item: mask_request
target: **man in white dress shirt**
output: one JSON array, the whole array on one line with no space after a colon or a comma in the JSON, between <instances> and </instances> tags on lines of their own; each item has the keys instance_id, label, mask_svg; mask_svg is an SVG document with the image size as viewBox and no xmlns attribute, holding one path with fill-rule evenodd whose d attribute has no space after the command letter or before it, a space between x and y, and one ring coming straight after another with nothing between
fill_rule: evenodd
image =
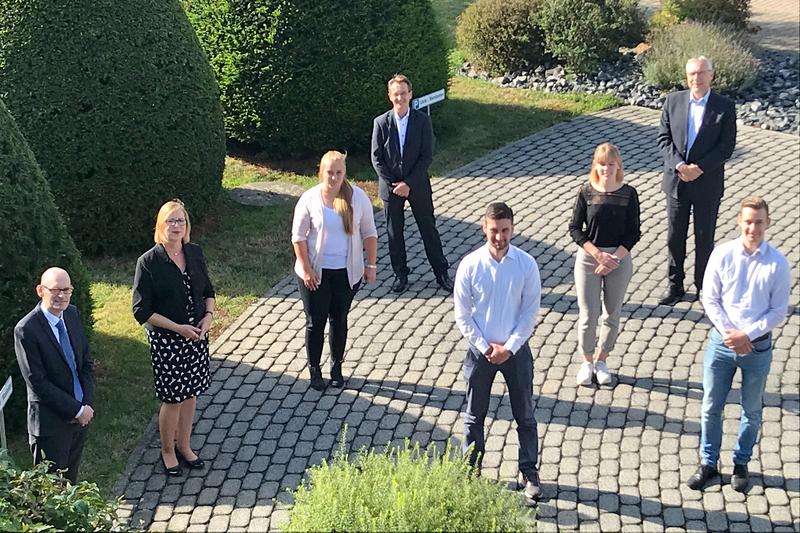
<instances>
[{"instance_id":1,"label":"man in white dress shirt","mask_svg":"<svg viewBox=\"0 0 800 533\"><path fill-rule=\"evenodd\" d=\"M519 439L519 468L526 497L536 499L540 495L540 486L537 468L538 456L538 436L533 403L533 360L528 341L533 332L540 304L541 285L538 265L529 254L510 244L513 231L513 211L503 202L488 205L482 227L487 239L487 244L467 255L461 262L457 271L454 287L455 319L459 329L469 344L464 363L467 403L464 415L465 453L470 451L470 463L480 469L481 458L485 450L484 421L488 411L492 384L498 371L502 373L507 385Z\"/></svg>"},{"instance_id":2,"label":"man in white dress shirt","mask_svg":"<svg viewBox=\"0 0 800 533\"><path fill-rule=\"evenodd\" d=\"M713 326L704 359L704 393L701 416L701 466L686 484L697 491L719 474L718 465L722 436L722 414L736 368L741 369L741 415L739 433L733 456L732 488L740 492L746 491L749 483L747 466L760 428L763 396L772 358L772 330L783 322L787 313L791 283L791 272L787 259L765 240L765 233L770 223L768 205L760 197L749 197L742 202L737 219L742 237L718 246L710 257L704 280L703 305Z\"/></svg>"}]
</instances>

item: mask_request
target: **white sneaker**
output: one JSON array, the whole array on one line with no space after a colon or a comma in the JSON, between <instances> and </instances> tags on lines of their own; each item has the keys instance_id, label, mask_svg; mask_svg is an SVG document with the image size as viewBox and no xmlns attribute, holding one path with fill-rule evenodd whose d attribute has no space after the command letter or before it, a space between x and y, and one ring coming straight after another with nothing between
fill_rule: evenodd
<instances>
[{"instance_id":1,"label":"white sneaker","mask_svg":"<svg viewBox=\"0 0 800 533\"><path fill-rule=\"evenodd\" d=\"M577 385L591 385L594 371L593 363L584 361L581 365L576 378Z\"/></svg>"},{"instance_id":2,"label":"white sneaker","mask_svg":"<svg viewBox=\"0 0 800 533\"><path fill-rule=\"evenodd\" d=\"M603 385L609 384L611 381L611 376L608 369L607 365L605 361L597 361L594 366L594 372L597 378L598 384Z\"/></svg>"}]
</instances>

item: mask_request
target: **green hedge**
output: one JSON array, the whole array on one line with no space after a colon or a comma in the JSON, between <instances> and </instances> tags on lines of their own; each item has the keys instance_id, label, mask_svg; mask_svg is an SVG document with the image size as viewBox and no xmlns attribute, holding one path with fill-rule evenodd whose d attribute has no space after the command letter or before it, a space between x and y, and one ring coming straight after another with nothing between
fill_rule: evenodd
<instances>
[{"instance_id":1,"label":"green hedge","mask_svg":"<svg viewBox=\"0 0 800 533\"><path fill-rule=\"evenodd\" d=\"M536 21L545 35L545 49L562 62L570 71L588 73L597 69L601 63L615 60L619 55L618 51L621 46L633 47L643 40L647 25L646 19L639 9L637 0L543 0L536 14Z\"/></svg>"},{"instance_id":2,"label":"green hedge","mask_svg":"<svg viewBox=\"0 0 800 533\"><path fill-rule=\"evenodd\" d=\"M652 22L655 27L664 27L687 20L704 23L728 26L731 30L753 32L759 29L751 24L751 0L663 0L661 9L653 17Z\"/></svg>"},{"instance_id":3,"label":"green hedge","mask_svg":"<svg viewBox=\"0 0 800 533\"><path fill-rule=\"evenodd\" d=\"M4 409L5 419L14 428L21 428L26 420L26 388L18 369L14 352L13 329L16 323L35 306L38 300L34 287L38 284L41 273L50 266L61 266L69 272L75 291L71 300L79 309L87 329L91 327L91 303L89 295L89 276L58 212L47 182L44 178L28 145L4 105L0 101L0 241L2 248L0 255L0 365L0 387L9 375L13 376L14 395Z\"/></svg>"},{"instance_id":4,"label":"green hedge","mask_svg":"<svg viewBox=\"0 0 800 533\"><path fill-rule=\"evenodd\" d=\"M270 157L317 154L326 149L365 149L369 146L372 117L389 108L386 94L386 82L394 73L403 72L413 81L415 96L446 87L448 77L447 49L429 0L344 0L337 2L322 2L315 0L183 0L185 9L209 57L220 87L227 133L230 138L266 149Z\"/></svg>"},{"instance_id":5,"label":"green hedge","mask_svg":"<svg viewBox=\"0 0 800 533\"><path fill-rule=\"evenodd\" d=\"M512 72L529 67L536 67L545 60L542 32L534 21L538 0L477 0L466 8L458 18L456 33L458 46L473 65L494 75Z\"/></svg>"},{"instance_id":6,"label":"green hedge","mask_svg":"<svg viewBox=\"0 0 800 533\"><path fill-rule=\"evenodd\" d=\"M223 121L213 74L178 0L9 0L0 3L0 94L29 142L47 178L75 243L83 252L95 254L141 249L152 244L152 231L156 209L167 199L182 197L194 216L202 217L220 192L225 152Z\"/></svg>"}]
</instances>

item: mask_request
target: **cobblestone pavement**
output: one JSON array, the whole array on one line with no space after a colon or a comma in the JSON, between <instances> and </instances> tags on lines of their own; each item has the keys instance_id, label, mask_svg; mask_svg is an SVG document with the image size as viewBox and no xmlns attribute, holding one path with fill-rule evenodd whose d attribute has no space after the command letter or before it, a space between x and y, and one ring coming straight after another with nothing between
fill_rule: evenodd
<instances>
[{"instance_id":1,"label":"cobblestone pavement","mask_svg":"<svg viewBox=\"0 0 800 533\"><path fill-rule=\"evenodd\" d=\"M515 244L530 252L539 263L544 284L540 321L531 343L535 357L534 388L541 443L541 477L545 499L539 504L540 528L592 530L796 530L800 527L800 375L797 267L800 254L798 231L799 141L795 136L741 127L736 152L728 167L727 187L717 231L719 242L737 236L734 219L738 203L746 194L763 193L774 211L769 240L785 253L795 267L791 318L774 333L776 348L765 399L763 433L751 463L754 485L747 496L734 492L727 483L739 413L737 380L725 411L722 465L727 480L701 493L690 490L683 483L697 466L703 352L710 326L699 304L684 302L672 308L657 305L656 298L664 284L666 223L655 139L659 112L626 106L560 124L487 155L433 184L445 252L453 263L483 242L479 224L484 205L496 199L510 202L517 216ZM360 291L351 312L345 374L351 376L343 392L310 390L304 361L303 312L292 278L286 278L245 313L213 347L213 380L210 390L199 398L194 446L211 466L179 480L166 479L159 464L158 438L152 424L116 487L126 502L121 514L131 527L156 530L229 531L275 529L286 515L287 487L296 487L308 465L317 464L334 450L343 424L348 424L351 449L411 439L424 443L461 440L464 385L461 371L465 344L454 325L451 299L438 292L415 227L410 226L411 289L399 297L392 293L385 234L380 235L379 283ZM640 193L644 237L634 250L635 273L623 312L623 331L609 362L616 375L612 386L600 389L574 386L579 363L575 330L577 308L572 277L574 249L566 230L577 187L584 181L595 145L605 140L621 146L627 179ZM498 375L487 421L487 450L483 475L512 483L517 473L517 437L504 383Z\"/></svg>"}]
</instances>

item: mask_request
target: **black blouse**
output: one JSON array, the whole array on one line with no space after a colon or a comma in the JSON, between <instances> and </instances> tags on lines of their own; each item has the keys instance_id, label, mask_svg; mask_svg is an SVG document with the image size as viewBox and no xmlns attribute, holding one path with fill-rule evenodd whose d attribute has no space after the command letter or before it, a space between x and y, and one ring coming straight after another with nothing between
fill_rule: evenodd
<instances>
[{"instance_id":1,"label":"black blouse","mask_svg":"<svg viewBox=\"0 0 800 533\"><path fill-rule=\"evenodd\" d=\"M569 229L572 239L580 246L590 240L596 247L617 247L621 245L630 251L640 239L640 209L637 191L632 186L624 184L618 190L611 192L597 191L590 183L585 183L578 192Z\"/></svg>"},{"instance_id":2,"label":"black blouse","mask_svg":"<svg viewBox=\"0 0 800 533\"><path fill-rule=\"evenodd\" d=\"M135 319L149 329L155 330L160 329L145 323L154 313L158 313L179 324L189 324L186 304L187 299L183 283L183 273L170 258L162 244L157 244L145 253L137 260L133 285L132 306ZM195 304L195 323L199 322L205 312L205 305L200 304L206 299L215 297L215 292L209 278L205 259L200 247L192 243L184 243L183 248L187 269L190 273L192 281L192 294Z\"/></svg>"}]
</instances>

